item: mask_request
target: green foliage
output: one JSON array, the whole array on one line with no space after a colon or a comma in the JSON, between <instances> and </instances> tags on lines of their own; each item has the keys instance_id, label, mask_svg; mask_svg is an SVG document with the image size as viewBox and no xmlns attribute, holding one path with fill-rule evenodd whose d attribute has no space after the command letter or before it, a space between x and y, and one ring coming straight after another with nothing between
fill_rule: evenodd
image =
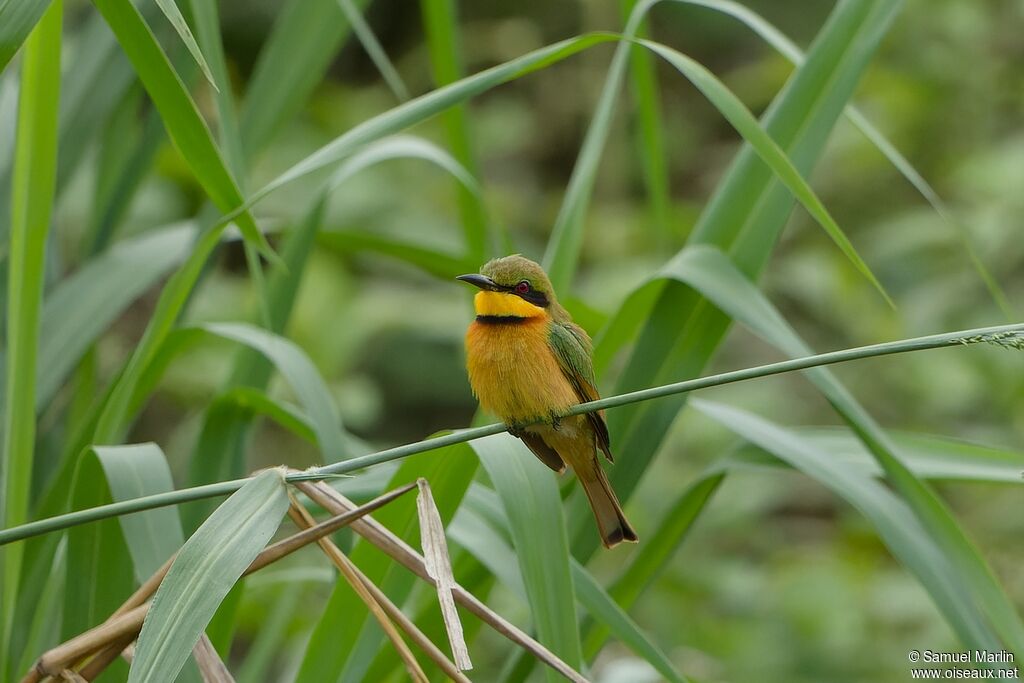
<instances>
[{"instance_id":1,"label":"green foliage","mask_svg":"<svg viewBox=\"0 0 1024 683\"><path fill-rule=\"evenodd\" d=\"M257 475L216 510L182 547L152 601L151 612L143 625L128 681L145 681L157 676L170 678L177 675L212 616L232 585L267 543L278 527L288 505L288 499L281 471L272 469Z\"/></svg>"},{"instance_id":2,"label":"green foliage","mask_svg":"<svg viewBox=\"0 0 1024 683\"><path fill-rule=\"evenodd\" d=\"M27 519L36 437L35 413L36 375L46 247L55 192L61 39L63 14L62 3L57 0L43 15L27 42L22 70L17 133L12 174L10 240L7 265L8 277L6 314L7 346L6 409L0 482L4 500L0 514L5 526L19 525ZM3 556L0 619L0 667L9 660L7 654L22 563L22 547L4 549ZM5 63L10 57L0 52L0 63ZM6 17L12 24L19 25L18 18Z\"/></svg>"},{"instance_id":3,"label":"green foliage","mask_svg":"<svg viewBox=\"0 0 1024 683\"><path fill-rule=\"evenodd\" d=\"M132 667L116 662L101 680L200 679L188 656L205 630L238 680L388 680L404 675L387 639L356 593L311 549L241 583L239 576L280 526L290 483L322 477L357 501L426 476L449 534L456 580L579 672L603 680L903 680L907 648L1006 650L1024 658L1015 509L1024 454L1002 447L1019 433L1019 356L984 345L1020 350L1022 326L984 327L1013 316L1024 252L1010 227L1020 213L1017 139L1007 133L997 50L1013 38L998 7L921 10L894 0L843 0L830 9L776 2L762 16L732 0L628 0L579 12L533 4L508 10L435 0L390 17L365 0L292 0L257 15L235 2L98 0L77 10L63 39L61 2L0 2L0 200L5 310L0 682L15 679L45 650L103 621L176 552L139 637ZM595 339L594 365L617 459L607 472L641 534L641 545L601 554L583 495L571 475L558 480L498 424L446 431L471 422L476 405L463 378L461 340L472 309L452 278L501 253L518 252L543 259L564 302ZM444 652L448 646L434 591L393 559L419 546L416 507L409 497L373 514L403 542L386 554L347 528L331 538ZM478 680L536 680L536 660L461 609Z\"/></svg>"}]
</instances>

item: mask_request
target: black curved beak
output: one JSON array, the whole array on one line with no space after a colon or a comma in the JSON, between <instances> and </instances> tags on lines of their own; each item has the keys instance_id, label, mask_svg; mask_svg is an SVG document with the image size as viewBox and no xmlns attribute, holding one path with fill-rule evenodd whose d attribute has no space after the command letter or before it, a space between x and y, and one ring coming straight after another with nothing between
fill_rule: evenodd
<instances>
[{"instance_id":1,"label":"black curved beak","mask_svg":"<svg viewBox=\"0 0 1024 683\"><path fill-rule=\"evenodd\" d=\"M498 291L501 289L491 278L480 274L466 274L455 277L456 279L473 285L483 290Z\"/></svg>"}]
</instances>

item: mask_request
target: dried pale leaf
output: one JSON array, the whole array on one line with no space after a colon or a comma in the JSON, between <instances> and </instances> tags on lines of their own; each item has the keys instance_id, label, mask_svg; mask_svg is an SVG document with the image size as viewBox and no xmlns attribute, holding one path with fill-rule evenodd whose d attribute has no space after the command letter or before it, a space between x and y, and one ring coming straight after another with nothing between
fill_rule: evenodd
<instances>
[{"instance_id":1,"label":"dried pale leaf","mask_svg":"<svg viewBox=\"0 0 1024 683\"><path fill-rule=\"evenodd\" d=\"M321 548L374 616L394 646L406 666L411 678L418 683L428 683L428 679L387 613L358 575L357 571L352 563L329 538L324 537L317 540ZM309 529L315 526L315 521L308 511L289 494L291 501L289 515L301 529Z\"/></svg>"},{"instance_id":2,"label":"dried pale leaf","mask_svg":"<svg viewBox=\"0 0 1024 683\"><path fill-rule=\"evenodd\" d=\"M204 633L193 649L193 655L197 664L204 683L235 683L234 679L212 644L208 636Z\"/></svg>"},{"instance_id":3,"label":"dried pale leaf","mask_svg":"<svg viewBox=\"0 0 1024 683\"><path fill-rule=\"evenodd\" d=\"M464 637L464 633L453 595L453 589L456 584L451 565L443 524L427 479L419 478L417 484L419 490L417 498L417 509L420 525L421 541L425 562L425 569L435 583L442 615L455 662L460 670L471 670L473 666Z\"/></svg>"},{"instance_id":4,"label":"dried pale leaf","mask_svg":"<svg viewBox=\"0 0 1024 683\"><path fill-rule=\"evenodd\" d=\"M540 643L495 612L464 588L457 584L453 588L453 593L457 601L500 634L521 647L562 675L567 679L576 683L587 683L587 679ZM352 523L353 530L421 578L433 584L434 582L427 573L424 558L389 530L370 517ZM299 482L295 486L325 509L335 514L354 509L356 505L333 488L323 483Z\"/></svg>"}]
</instances>

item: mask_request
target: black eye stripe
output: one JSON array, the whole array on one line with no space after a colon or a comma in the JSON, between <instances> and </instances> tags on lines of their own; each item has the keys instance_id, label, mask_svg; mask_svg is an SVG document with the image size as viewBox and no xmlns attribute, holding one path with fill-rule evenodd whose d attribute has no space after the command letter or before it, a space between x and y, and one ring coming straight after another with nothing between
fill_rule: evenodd
<instances>
[{"instance_id":1,"label":"black eye stripe","mask_svg":"<svg viewBox=\"0 0 1024 683\"><path fill-rule=\"evenodd\" d=\"M528 302L540 307L545 308L549 306L550 302L544 293L531 288L525 293L521 293L516 290L519 283L512 285L497 285L499 291L503 291L519 297Z\"/></svg>"}]
</instances>

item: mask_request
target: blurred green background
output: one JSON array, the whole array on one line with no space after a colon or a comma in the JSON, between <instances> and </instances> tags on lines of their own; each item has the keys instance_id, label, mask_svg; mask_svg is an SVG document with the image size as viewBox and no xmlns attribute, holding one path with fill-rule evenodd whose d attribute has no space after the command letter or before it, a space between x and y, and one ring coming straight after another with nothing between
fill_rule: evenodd
<instances>
[{"instance_id":1,"label":"blurred green background","mask_svg":"<svg viewBox=\"0 0 1024 683\"><path fill-rule=\"evenodd\" d=\"M907 681L909 649L958 650L958 643L921 586L893 560L860 514L802 475L783 470L731 475L672 563L631 612L685 671L700 681ZM1016 1L909 0L862 81L854 101L945 199L1014 305L1024 296L1024 40L1024 5ZM851 124L840 122L811 183L899 306L891 311L801 208L796 210L762 281L765 292L814 348L821 351L1006 321L969 261L957 233ZM322 237L306 270L287 334L307 351L329 383L347 428L373 445L389 446L469 423L477 410L463 370L462 336L472 314L467 290L381 256L351 252ZM594 333L630 290L679 248L739 144L736 133L697 91L664 64L658 67L672 199L668 219L661 223L648 207L635 147L636 121L628 106L619 107L588 214L581 265L571 294L580 320ZM517 252L540 259L614 49L608 44L471 100L468 113L488 214L506 229ZM838 367L835 372L886 428L948 435L1018 449L1024 433L1024 378L1019 357L992 348L904 355ZM455 253L463 250L456 191L451 178L415 161L395 161L362 172L333 194L327 210L324 231L364 230ZM349 127L397 104L358 42L348 41L310 100L257 159L250 185L256 188ZM561 38L592 30L620 30L623 10L617 1L459 3L466 72L474 72ZM783 84L792 67L736 21L698 7L663 6L652 12L649 35L702 61L759 114ZM160 443L182 477L209 402L223 385L235 346L207 344L175 361L127 440ZM959 485L940 488L1018 606L1024 605L1021 490L993 485ZM735 446L734 438L690 410L681 416L627 509L642 535L701 467ZM194 215L204 196L175 150L166 141L116 232L119 238ZM234 650L239 662L270 617L271 594L290 589L310 609L292 611L280 625L293 635L262 680L286 676L329 591L329 572L322 581L285 589L286 582L253 579L244 611ZM795 375L715 389L711 396L793 426L837 424L835 414L811 386ZM413 95L434 88L418 6L395 0L374 0L365 15ZM256 304L240 243L223 247L188 309L187 321L255 320ZM279 4L268 0L220 2L225 51L235 88L243 93ZM59 205L53 268L72 269L92 212L96 165L83 163ZM834 3L802 0L746 2L804 47L818 30ZM315 448L264 422L252 442L250 467L283 462L300 468L316 462ZM109 377L136 343L155 299L153 292L127 313L99 346L100 374ZM778 360L778 353L735 326L709 373ZM259 216L289 225L304 216L316 185L302 182L276 193L258 207ZM603 653L593 673L599 682L658 680L654 672L614 644ZM607 555L592 563L598 578L616 575L622 555ZM498 609L522 618L526 607L498 589ZM196 97L205 115L214 116L213 92L200 82ZM435 119L412 132L444 143L443 128ZM291 568L316 572L325 565L311 555ZM85 3L68 3L69 17L89 11ZM275 378L271 393L288 398L288 387Z\"/></svg>"}]
</instances>

